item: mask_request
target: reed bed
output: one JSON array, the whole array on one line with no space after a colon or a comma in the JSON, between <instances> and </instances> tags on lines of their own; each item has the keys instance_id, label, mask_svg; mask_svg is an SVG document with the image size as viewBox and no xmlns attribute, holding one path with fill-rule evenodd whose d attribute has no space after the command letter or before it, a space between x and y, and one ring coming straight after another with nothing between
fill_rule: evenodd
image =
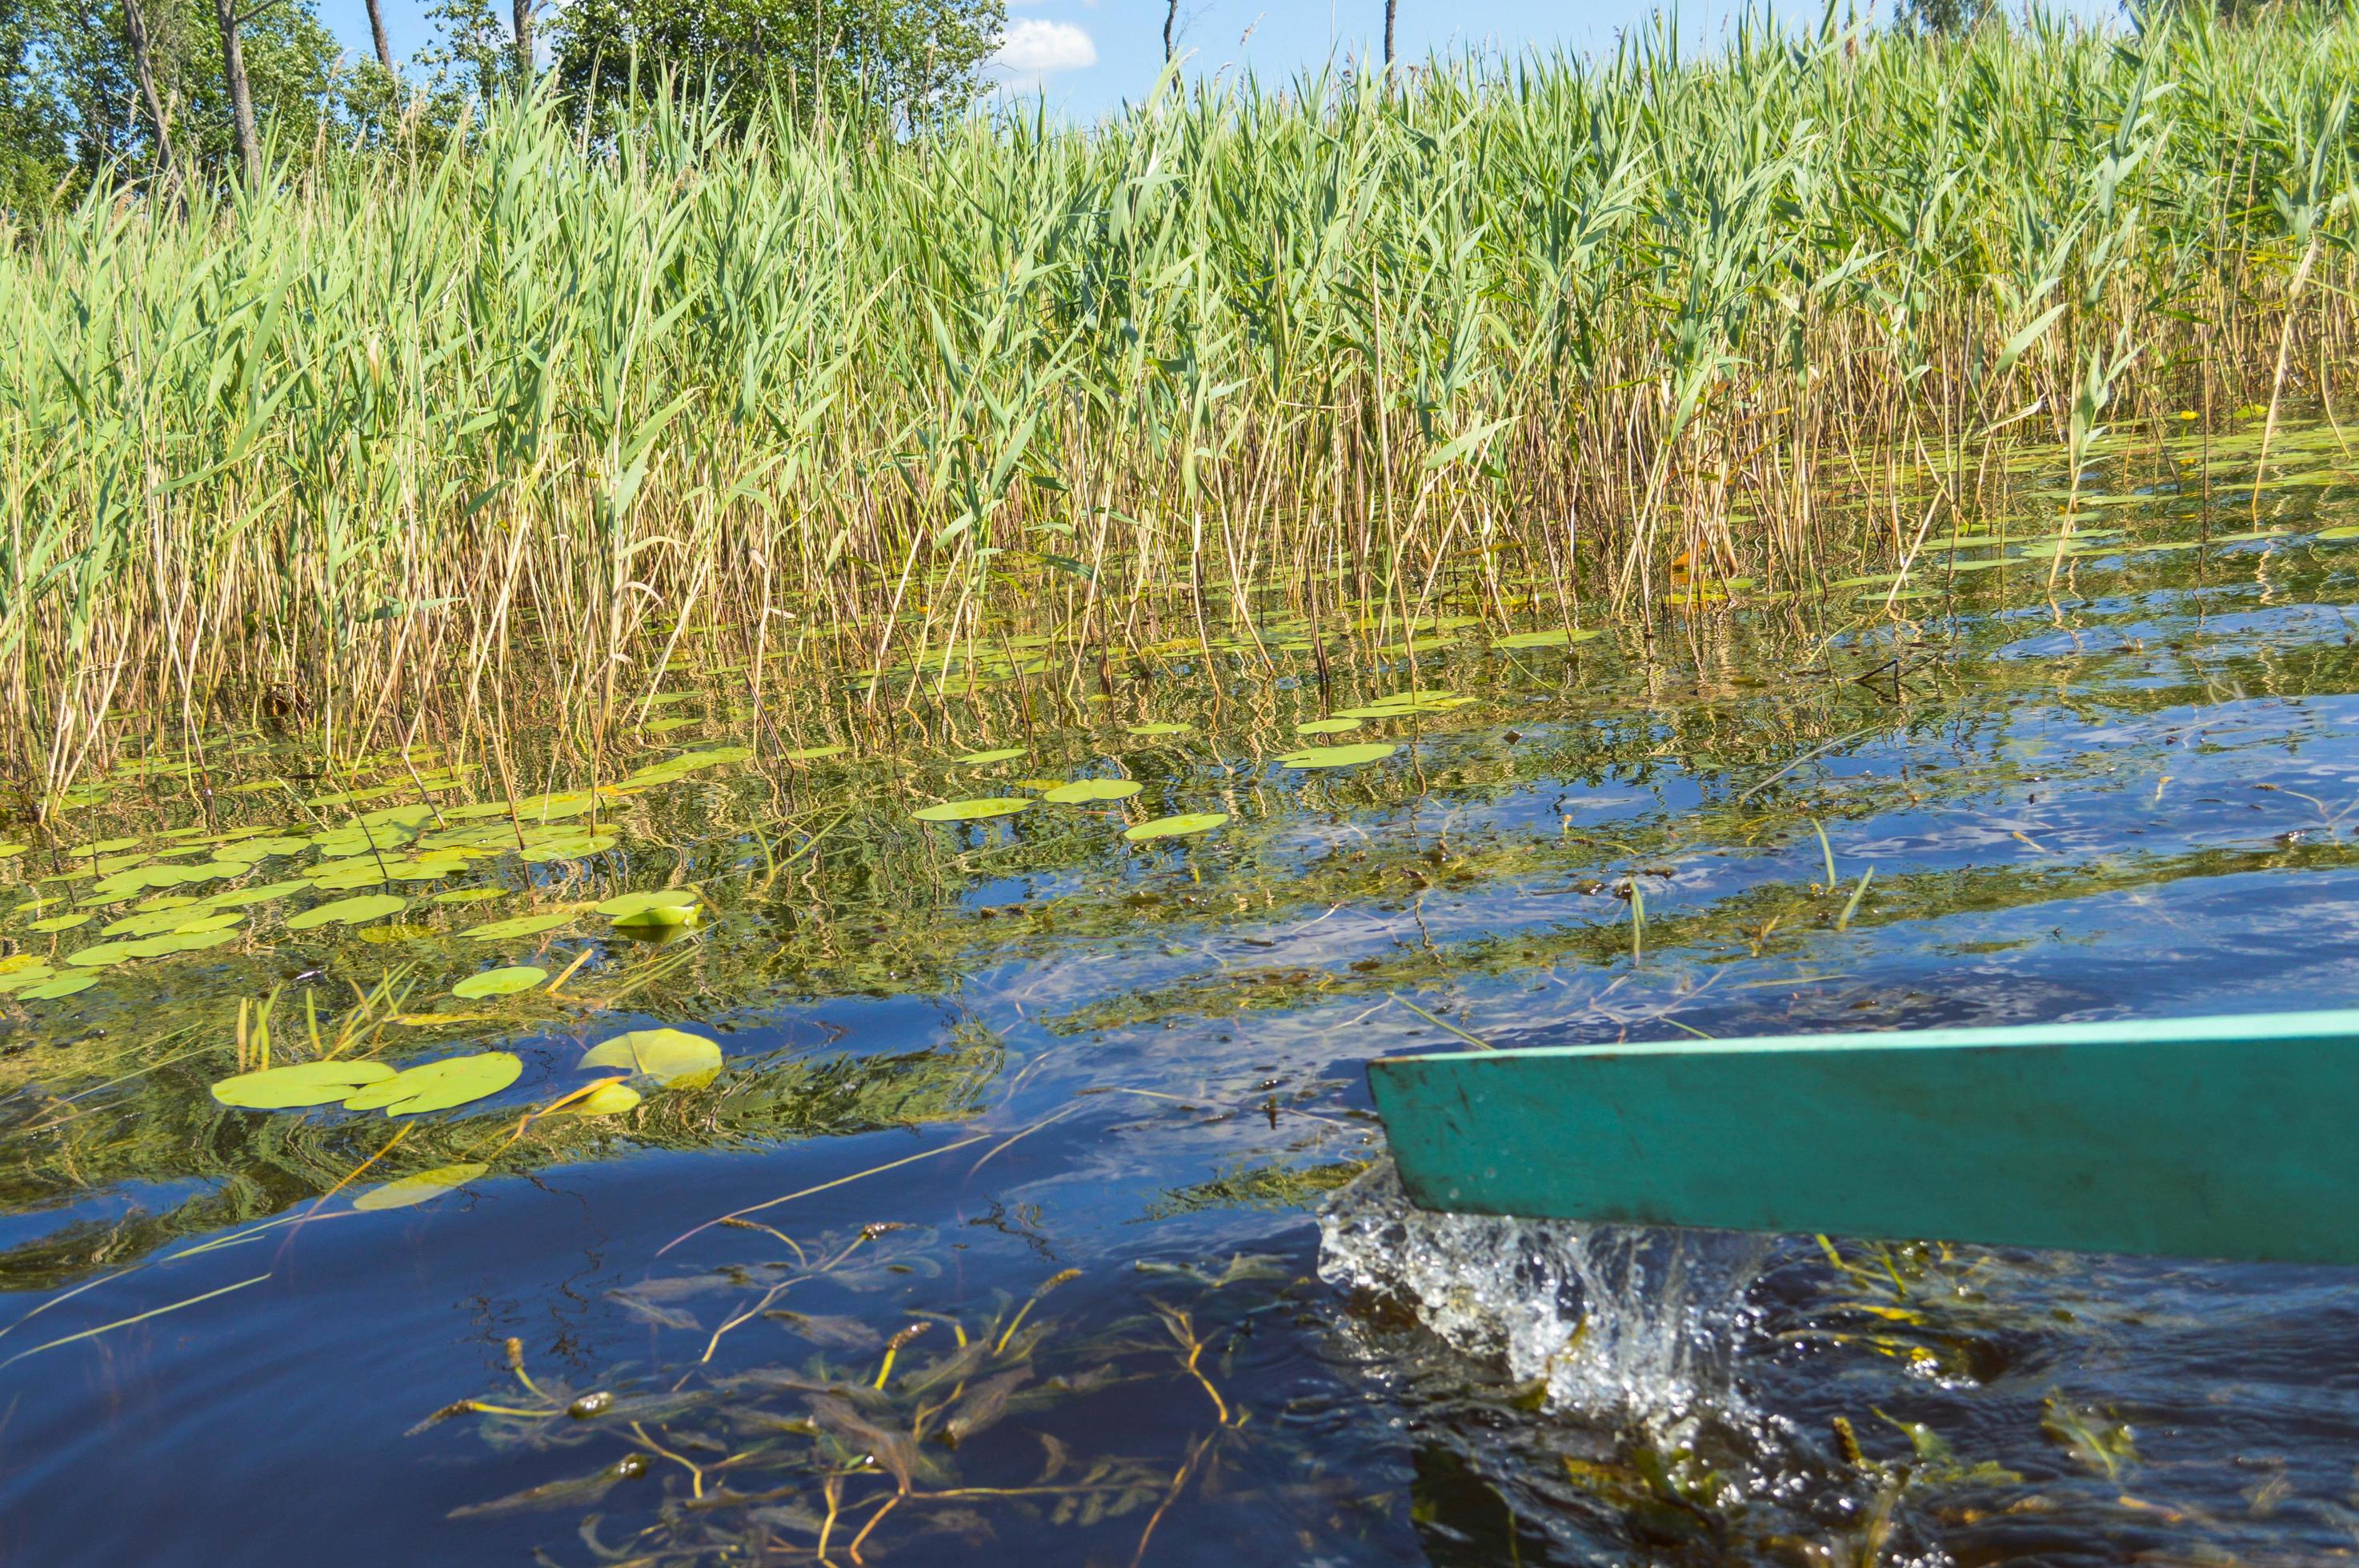
<instances>
[{"instance_id":1,"label":"reed bed","mask_svg":"<svg viewBox=\"0 0 2359 1568\"><path fill-rule=\"evenodd\" d=\"M101 190L0 245L0 748L37 816L114 746L110 710L195 734L224 707L301 713L332 751L415 736L496 744L525 688L562 694L532 708L598 749L690 647L727 648L756 697L827 669L887 670L992 647L1019 625L1048 640L1046 681L1096 687L1109 653L1234 633L1281 602L1325 635L1392 634L1443 600L1482 616L1649 613L1680 572L1806 584L1836 558L1899 560L2007 471L2015 447L2054 444L2062 484L2113 444L2260 406L2262 459L2284 406L2331 400L2352 353L2354 220L2349 83L2359 79L2359 20L2322 12L2231 29L2192 10L2114 35L2035 16L1944 45L1851 27L1786 35L1749 26L1701 59L1655 33L1603 59L1446 60L1405 75L1176 86L1096 126L1009 113L908 142L658 107L610 139L592 136L550 93L496 104L446 146L324 154L244 189ZM908 688L872 676L853 700L898 701Z\"/></svg>"}]
</instances>

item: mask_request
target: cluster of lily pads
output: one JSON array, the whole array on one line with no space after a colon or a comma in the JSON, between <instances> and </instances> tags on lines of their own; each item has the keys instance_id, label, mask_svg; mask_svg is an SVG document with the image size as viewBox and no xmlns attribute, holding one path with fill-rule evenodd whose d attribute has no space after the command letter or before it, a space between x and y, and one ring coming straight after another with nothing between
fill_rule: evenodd
<instances>
[{"instance_id":1,"label":"cluster of lily pads","mask_svg":"<svg viewBox=\"0 0 2359 1568\"><path fill-rule=\"evenodd\" d=\"M368 1058L313 1060L237 1074L212 1085L212 1097L224 1105L255 1110L307 1108L337 1104L349 1110L382 1109L391 1118L451 1108L490 1097L511 1086L522 1075L523 1061L511 1052L491 1051L439 1059L401 1069ZM700 1086L716 1075L723 1060L717 1044L703 1036L668 1027L626 1033L590 1048L576 1064L578 1070L615 1070L625 1076L605 1079L570 1098L558 1108L579 1115L618 1115L637 1106L644 1098L633 1080L664 1087Z\"/></svg>"},{"instance_id":2,"label":"cluster of lily pads","mask_svg":"<svg viewBox=\"0 0 2359 1568\"><path fill-rule=\"evenodd\" d=\"M1052 805L1102 805L1125 801L1141 793L1141 784L1125 779L1093 778L1069 782L1023 781L1024 786L1038 789L1038 796L995 795L947 801L916 809L913 818L930 823L962 823L1011 816L1042 802ZM1448 711L1476 701L1443 688L1427 688L1396 694L1375 703L1336 710L1332 715L1297 725L1298 735L1322 736L1350 732L1364 723ZM1314 742L1277 756L1279 766L1308 772L1341 770L1388 760L1402 750L1397 742L1372 741L1337 744ZM1217 828L1231 819L1225 812L1201 812L1167 816L1127 826L1121 836L1131 843L1193 835ZM1024 748L1003 748L970 753L951 760L955 766L987 766L1025 757ZM1190 732L1184 724L1158 723L1126 726L1132 736L1173 736ZM1536 634L1561 643L1569 636L1594 635L1559 631Z\"/></svg>"}]
</instances>

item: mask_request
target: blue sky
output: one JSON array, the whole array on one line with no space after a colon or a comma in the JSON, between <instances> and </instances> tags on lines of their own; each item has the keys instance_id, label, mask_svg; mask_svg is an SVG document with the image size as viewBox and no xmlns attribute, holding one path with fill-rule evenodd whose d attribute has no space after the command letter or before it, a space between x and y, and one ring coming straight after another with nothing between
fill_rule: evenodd
<instances>
[{"instance_id":1,"label":"blue sky","mask_svg":"<svg viewBox=\"0 0 2359 1568\"><path fill-rule=\"evenodd\" d=\"M1090 119L1145 92L1160 69L1164 0L1009 0L1009 27L995 75L1012 88L1045 92L1052 104L1072 118ZM1199 74L1247 65L1266 78L1285 76L1335 57L1345 59L1380 53L1383 0L1180 0L1180 47ZM1561 45L1582 51L1609 47L1616 31L1646 21L1656 9L1653 0L1399 0L1397 47L1408 59L1471 48L1510 52ZM396 56L406 58L428 41L427 0L383 0ZM318 0L322 18L357 57L372 52L363 0ZM1694 41L1715 37L1742 0L1697 0L1681 7L1682 33ZM1815 19L1819 5L1788 0L1777 10ZM1893 0L1878 0L1879 16Z\"/></svg>"}]
</instances>

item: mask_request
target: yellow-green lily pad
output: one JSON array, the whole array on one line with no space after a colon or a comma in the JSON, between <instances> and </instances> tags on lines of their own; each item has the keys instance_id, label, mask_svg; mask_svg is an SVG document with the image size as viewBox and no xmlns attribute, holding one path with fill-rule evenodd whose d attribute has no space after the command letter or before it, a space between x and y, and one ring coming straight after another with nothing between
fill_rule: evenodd
<instances>
[{"instance_id":1,"label":"yellow-green lily pad","mask_svg":"<svg viewBox=\"0 0 2359 1568\"><path fill-rule=\"evenodd\" d=\"M577 1068L615 1068L643 1074L666 1086L676 1085L691 1078L709 1076L720 1067L723 1057L716 1044L702 1036L678 1030L666 1028L631 1032L602 1043L585 1053L577 1064Z\"/></svg>"},{"instance_id":2,"label":"yellow-green lily pad","mask_svg":"<svg viewBox=\"0 0 2359 1568\"><path fill-rule=\"evenodd\" d=\"M316 906L288 918L286 924L289 930L311 929L332 924L355 925L397 912L407 907L409 901L403 896L391 894L373 894L335 901Z\"/></svg>"},{"instance_id":3,"label":"yellow-green lily pad","mask_svg":"<svg viewBox=\"0 0 2359 1568\"><path fill-rule=\"evenodd\" d=\"M381 1108L397 1117L451 1108L489 1097L512 1085L522 1073L521 1059L510 1052L487 1052L429 1062L367 1085L343 1100L347 1108L360 1110Z\"/></svg>"},{"instance_id":4,"label":"yellow-green lily pad","mask_svg":"<svg viewBox=\"0 0 2359 1568\"><path fill-rule=\"evenodd\" d=\"M1397 745L1384 742L1366 742L1358 744L1330 746L1311 746L1279 756L1277 760L1280 765L1302 770L1321 770L1356 766L1389 758L1401 749Z\"/></svg>"},{"instance_id":5,"label":"yellow-green lily pad","mask_svg":"<svg viewBox=\"0 0 2359 1568\"><path fill-rule=\"evenodd\" d=\"M912 814L917 820L939 823L983 820L1012 816L1027 808L1034 803L1027 797L983 797L942 803L921 808Z\"/></svg>"},{"instance_id":6,"label":"yellow-green lily pad","mask_svg":"<svg viewBox=\"0 0 2359 1568\"><path fill-rule=\"evenodd\" d=\"M483 1175L488 1169L487 1163L470 1162L438 1167L391 1181L360 1194L352 1201L354 1211L369 1212L403 1208L429 1201Z\"/></svg>"},{"instance_id":7,"label":"yellow-green lily pad","mask_svg":"<svg viewBox=\"0 0 2359 1568\"><path fill-rule=\"evenodd\" d=\"M1198 834L1218 827L1231 819L1228 813L1197 813L1178 815L1153 819L1125 829L1123 838L1133 842Z\"/></svg>"},{"instance_id":8,"label":"yellow-green lily pad","mask_svg":"<svg viewBox=\"0 0 2359 1568\"><path fill-rule=\"evenodd\" d=\"M1026 754L1024 748L1012 747L970 752L952 759L953 764L964 766L982 766L1018 759Z\"/></svg>"},{"instance_id":9,"label":"yellow-green lily pad","mask_svg":"<svg viewBox=\"0 0 2359 1568\"><path fill-rule=\"evenodd\" d=\"M1046 791L1043 798L1053 804L1082 804L1116 801L1129 798L1140 793L1142 785L1130 780L1099 778L1077 781L1058 785Z\"/></svg>"},{"instance_id":10,"label":"yellow-green lily pad","mask_svg":"<svg viewBox=\"0 0 2359 1568\"><path fill-rule=\"evenodd\" d=\"M451 989L451 996L471 1000L516 994L532 988L548 978L548 971L538 967L526 965L498 968L471 975L456 983Z\"/></svg>"},{"instance_id":11,"label":"yellow-green lily pad","mask_svg":"<svg viewBox=\"0 0 2359 1568\"><path fill-rule=\"evenodd\" d=\"M16 994L24 1000L56 1000L75 994L98 983L100 977L94 972L85 971L56 976L18 990Z\"/></svg>"},{"instance_id":12,"label":"yellow-green lily pad","mask_svg":"<svg viewBox=\"0 0 2359 1568\"><path fill-rule=\"evenodd\" d=\"M468 929L462 935L475 941L496 941L540 934L568 924L575 917L571 912L520 916Z\"/></svg>"},{"instance_id":13,"label":"yellow-green lily pad","mask_svg":"<svg viewBox=\"0 0 2359 1568\"><path fill-rule=\"evenodd\" d=\"M611 1081L597 1086L578 1100L561 1108L562 1112L584 1116L608 1116L624 1114L642 1103L643 1097L637 1089L619 1081Z\"/></svg>"},{"instance_id":14,"label":"yellow-green lily pad","mask_svg":"<svg viewBox=\"0 0 2359 1568\"><path fill-rule=\"evenodd\" d=\"M365 1060L329 1060L296 1064L234 1076L212 1085L212 1098L224 1104L245 1108L269 1109L303 1108L340 1102L364 1087L395 1077L395 1069L381 1063Z\"/></svg>"}]
</instances>

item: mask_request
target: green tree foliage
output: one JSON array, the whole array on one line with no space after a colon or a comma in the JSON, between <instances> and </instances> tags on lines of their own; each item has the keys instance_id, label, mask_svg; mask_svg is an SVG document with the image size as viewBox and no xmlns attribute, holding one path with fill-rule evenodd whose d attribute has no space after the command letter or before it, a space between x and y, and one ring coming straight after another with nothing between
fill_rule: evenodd
<instances>
[{"instance_id":1,"label":"green tree foliage","mask_svg":"<svg viewBox=\"0 0 2359 1568\"><path fill-rule=\"evenodd\" d=\"M981 90L978 70L1005 27L1005 0L572 0L556 20L554 68L560 89L602 118L626 101L669 92L709 101L737 124L753 119L774 92L804 117L814 103L857 105L896 129L915 130L967 109Z\"/></svg>"},{"instance_id":2,"label":"green tree foliage","mask_svg":"<svg viewBox=\"0 0 2359 1568\"><path fill-rule=\"evenodd\" d=\"M112 168L129 177L147 174L157 164L154 132L137 90L121 0L68 4L65 0L33 0L0 10L0 203L21 212L43 207L60 188L70 194ZM286 151L307 152L323 130L341 136L351 133L361 84L309 0L285 0L256 11L240 33L262 133ZM158 90L177 156L201 170L221 170L234 159L230 103L223 76L220 32L209 0L147 0L145 8Z\"/></svg>"}]
</instances>

